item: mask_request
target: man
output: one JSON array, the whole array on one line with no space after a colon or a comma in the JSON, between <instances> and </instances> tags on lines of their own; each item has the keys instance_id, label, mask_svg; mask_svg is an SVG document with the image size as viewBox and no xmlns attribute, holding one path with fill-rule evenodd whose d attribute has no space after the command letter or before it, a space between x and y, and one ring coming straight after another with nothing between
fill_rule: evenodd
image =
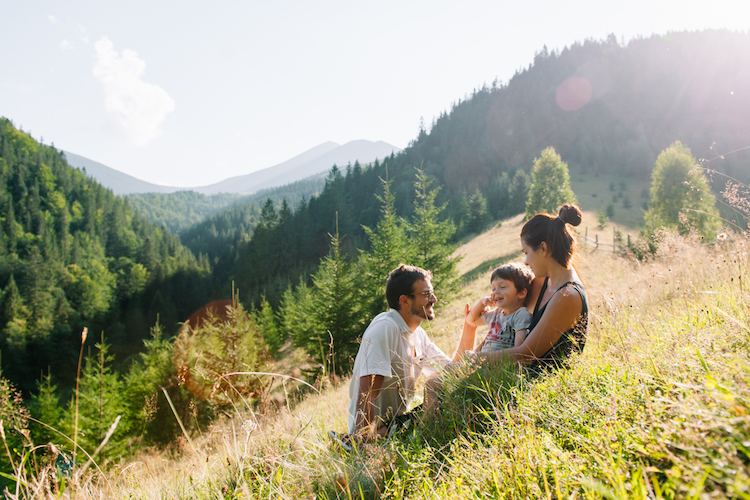
<instances>
[{"instance_id":1,"label":"man","mask_svg":"<svg viewBox=\"0 0 750 500\"><path fill-rule=\"evenodd\" d=\"M418 267L401 264L389 274L386 285L386 298L390 310L376 316L365 331L355 360L350 388L349 421L349 435L359 438L385 434L393 418L404 413L413 401L415 382L423 371L429 376L451 361L429 338L420 325L422 321L435 319L433 306L438 301L431 284L431 273Z\"/></svg>"}]
</instances>

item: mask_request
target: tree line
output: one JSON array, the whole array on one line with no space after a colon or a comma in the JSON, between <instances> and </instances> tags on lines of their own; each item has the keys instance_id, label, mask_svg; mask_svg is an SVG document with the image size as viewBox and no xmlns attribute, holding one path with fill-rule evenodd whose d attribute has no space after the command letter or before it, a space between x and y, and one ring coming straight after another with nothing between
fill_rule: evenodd
<instances>
[{"instance_id":1,"label":"tree line","mask_svg":"<svg viewBox=\"0 0 750 500\"><path fill-rule=\"evenodd\" d=\"M111 459L130 454L142 446L170 443L186 424L186 432L196 432L226 406L245 398L251 400L263 399L266 381L262 376L236 373L264 370L264 366L288 339L306 352L313 365L307 376L318 380L348 373L366 323L376 314L385 310L385 276L402 261L433 270L435 291L445 300L458 290L459 283L452 241L456 228L449 219L439 219L446 206L434 203L440 190L424 172L417 170L412 184L415 196L413 217L408 220L398 216L394 209L395 199L389 178L379 179L382 191L378 198L378 219L373 228L363 228L372 250L343 254L342 247L347 237L337 230L329 235L328 250L308 283L305 279L287 287L276 312L264 297L258 309L246 310L236 298L223 314L217 310L195 325L185 324L176 338L165 336L160 323L151 328L151 338L144 340L142 352L133 357L127 369L115 371L110 345L102 332L93 349L85 349L86 332L74 345L82 350L83 366L71 396L66 399L56 376L48 372L38 379L27 403L23 403L12 386L0 378L0 411L13 417L13 431L8 433L10 442L20 449L25 440L56 443L71 454L92 453L109 433L111 437L100 451L100 459Z\"/></svg>"},{"instance_id":2,"label":"tree line","mask_svg":"<svg viewBox=\"0 0 750 500\"><path fill-rule=\"evenodd\" d=\"M279 187L264 189L256 193L246 195L231 193L222 193L207 195L192 191L179 191L171 193L154 193L132 194L123 196L136 213L159 226L164 225L172 234L179 234L183 242L189 244L195 254L212 252L214 248L220 247L228 243L227 238L231 236L221 228L235 227L243 224L251 228L257 220L260 207L269 197L277 206L285 199L294 206L301 198L315 195L322 189L325 175L319 174L314 176ZM242 233L242 238L247 239L252 235L252 230ZM200 240L205 235L204 226L211 238ZM246 213L252 214L248 226L246 218ZM201 241L192 241L196 237Z\"/></svg>"},{"instance_id":3,"label":"tree line","mask_svg":"<svg viewBox=\"0 0 750 500\"><path fill-rule=\"evenodd\" d=\"M3 373L28 394L41 374L50 368L70 388L75 371L77 337L85 325L93 331L105 330L113 351L121 361L138 351L144 338L158 316L166 324L176 324L205 302L208 297L202 284L207 279L210 267L207 261L200 262L174 235L133 213L128 204L68 164L58 149L40 144L3 117L0 121L0 223L3 229L0 239L0 339Z\"/></svg>"},{"instance_id":4,"label":"tree line","mask_svg":"<svg viewBox=\"0 0 750 500\"><path fill-rule=\"evenodd\" d=\"M749 34L723 31L707 31L634 39L625 46L611 36L605 40L577 43L560 51L541 50L528 67L519 71L506 83L497 82L474 91L435 119L427 131L424 127L403 152L366 167L349 166L327 176L322 193L294 204L278 201L257 207L257 223L248 218L240 225L196 227L186 245L209 256L218 278L217 285L234 279L247 302L257 304L263 294L275 307L288 284L314 271L320 258L328 251L328 234L334 232L335 213L339 211L343 253L348 254L359 248L369 249L369 242L361 226L372 227L377 218L376 190L388 164L396 214L409 218L413 212L412 178L417 167L443 187L436 202L452 201L440 216L456 224L456 240L481 230L491 221L524 211L530 182L529 173L535 159L545 147L551 146L578 175L616 174L620 177L649 178L658 154L676 140L698 153L698 158L715 158L710 166L740 180L750 180L750 151L746 150L722 157L717 154L743 148L750 133L750 97L732 89L750 86L747 74L740 69L750 64ZM575 109L565 104L564 83L570 78L591 88L590 99ZM211 245L213 232L227 235L226 245ZM726 53L728 57L714 58L715 53ZM714 185L715 194L724 186ZM252 235L259 228L260 238Z\"/></svg>"},{"instance_id":5,"label":"tree line","mask_svg":"<svg viewBox=\"0 0 750 500\"><path fill-rule=\"evenodd\" d=\"M658 156L647 222L649 229L673 224L682 231L708 227L713 203L695 204L695 187L708 201L709 185L693 175L695 160L682 149L709 137L731 144L748 124L727 118L736 128L726 126L705 106L730 98L697 92L697 101L666 93L660 99L672 99L668 109L653 96L624 93L633 102L643 100L659 109L643 114L641 125L631 123L636 114L617 100L616 85L628 85L626 73L604 93L579 110L561 112L550 84L574 74L594 76L604 74L611 56L637 76L639 68L684 73L686 54L729 41L735 43L745 35L711 32L632 41L626 48L613 41L581 43L559 53L540 53L530 68L519 73L507 84L480 89L439 118L401 153L365 166L332 167L319 194L292 203L270 199L252 209L234 207L248 225L234 228L231 216L226 219L225 245L211 245L212 237L197 232L196 239L207 248L196 256L173 235L135 214L128 204L66 164L58 150L39 144L6 120L0 121L0 223L4 229L0 249L0 327L3 376L17 382L25 395L33 394L31 411L70 423L70 404L83 326L88 326L94 339L83 345L84 367L78 401L91 386L91 401L81 408L98 416L99 434L104 425L105 387L123 389L113 401L128 407L119 436L142 434L146 443L173 436L177 427L158 428L153 420L174 422L158 388L161 383L183 416L209 418L212 406L197 404L180 383L174 360L176 345L170 327L213 298L225 297L233 280L247 309L242 321L257 348L252 364L274 355L287 338L306 350L322 374L344 374L366 322L385 308L383 289L387 272L403 260L435 271L437 292L448 295L457 284L451 252L459 237L481 231L489 221L525 211L553 211L557 206L537 207L537 200L553 199L535 190L567 182L567 168L560 170L561 157L592 175L617 168L631 176L650 173L662 140L689 137ZM692 212L668 206L670 182L679 175L692 190L678 193ZM647 93L654 81L648 72L629 84ZM747 160L739 153L722 160L729 171ZM3 382L2 400L13 407L14 392ZM621 140L640 130L655 131L631 142ZM680 83L669 77L658 91ZM742 95L735 109L747 110ZM157 325L157 316L168 330L165 335ZM706 112L697 118L690 114L697 108ZM737 71L726 77L735 84ZM725 117L736 111L725 107Z\"/></svg>"},{"instance_id":6,"label":"tree line","mask_svg":"<svg viewBox=\"0 0 750 500\"><path fill-rule=\"evenodd\" d=\"M413 215L408 219L396 215L396 196L386 169L386 178L379 178L378 218L373 227L363 227L370 249L345 254L342 250L346 235L341 235L337 219L334 233L328 235L328 250L309 281L301 277L298 283L287 285L276 311L264 296L257 309L246 310L236 298L223 314L208 314L202 323L185 324L176 338L166 336L158 322L151 330L151 338L143 341L143 349L121 373L113 369L113 358L103 332L93 351L89 348L73 394L67 401L62 395L55 376L48 372L38 380L27 404L5 379L0 379L0 415L12 424L7 441L21 449L25 441L58 443L72 455L78 449L93 453L109 434L110 439L101 450L100 459L111 459L130 454L142 446L170 443L180 432L196 433L227 405L264 398L268 380L258 374L288 339L307 354L311 367L307 376L320 380L349 373L362 331L373 316L387 309L384 297L385 276L402 261L432 270L435 289L445 304L460 287L452 241L457 228L450 219L440 218L450 204L435 204L441 190L422 169L416 169L413 184ZM658 231L672 227L682 232L699 231L709 238L716 228L714 201L704 173L695 170L695 160L688 149L677 141L658 156L652 179L652 205L647 215L648 243L658 245ZM552 148L544 149L531 168L532 183L526 205L527 217L539 212L553 212L560 204L577 201L570 187L568 166ZM277 220L272 203L267 203L265 220ZM78 344L83 356L86 337L85 331ZM332 183L340 174L334 169L329 176Z\"/></svg>"}]
</instances>

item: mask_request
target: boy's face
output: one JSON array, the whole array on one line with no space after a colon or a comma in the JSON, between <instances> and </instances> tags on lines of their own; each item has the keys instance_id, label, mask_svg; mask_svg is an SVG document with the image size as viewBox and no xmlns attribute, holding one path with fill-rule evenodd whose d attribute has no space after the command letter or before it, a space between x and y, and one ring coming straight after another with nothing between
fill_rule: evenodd
<instances>
[{"instance_id":1,"label":"boy's face","mask_svg":"<svg viewBox=\"0 0 750 500\"><path fill-rule=\"evenodd\" d=\"M507 280L500 278L495 278L491 283L491 297L495 306L501 309L509 309L514 310L523 305L526 297L526 290L524 289L519 292L512 281Z\"/></svg>"}]
</instances>

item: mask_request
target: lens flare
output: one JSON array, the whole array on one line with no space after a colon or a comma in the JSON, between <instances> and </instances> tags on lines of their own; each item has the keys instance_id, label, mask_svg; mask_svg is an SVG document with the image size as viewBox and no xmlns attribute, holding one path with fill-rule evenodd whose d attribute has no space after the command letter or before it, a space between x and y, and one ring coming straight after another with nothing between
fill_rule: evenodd
<instances>
[{"instance_id":1,"label":"lens flare","mask_svg":"<svg viewBox=\"0 0 750 500\"><path fill-rule=\"evenodd\" d=\"M572 76L562 82L558 87L556 93L556 100L558 104L563 110L570 111L578 110L587 104L590 100L592 96L592 87L588 80L582 77L576 76Z\"/></svg>"}]
</instances>

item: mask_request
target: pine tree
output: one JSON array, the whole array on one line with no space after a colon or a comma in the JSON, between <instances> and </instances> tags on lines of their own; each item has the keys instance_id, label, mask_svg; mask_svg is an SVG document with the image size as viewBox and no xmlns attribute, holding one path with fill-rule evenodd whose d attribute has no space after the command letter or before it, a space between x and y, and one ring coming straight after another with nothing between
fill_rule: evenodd
<instances>
[{"instance_id":1,"label":"pine tree","mask_svg":"<svg viewBox=\"0 0 750 500\"><path fill-rule=\"evenodd\" d=\"M315 328L312 323L312 319L308 313L313 310L311 290L301 276L298 285L294 289L290 283L283 293L279 308L277 315L280 332L282 338L291 338L295 346L300 347L305 347L308 338L314 334Z\"/></svg>"},{"instance_id":2,"label":"pine tree","mask_svg":"<svg viewBox=\"0 0 750 500\"><path fill-rule=\"evenodd\" d=\"M15 253L17 249L18 232L22 232L15 219L14 209L12 199L9 199L7 209L5 216L5 233L4 237L8 240L7 248L9 253Z\"/></svg>"},{"instance_id":3,"label":"pine tree","mask_svg":"<svg viewBox=\"0 0 750 500\"><path fill-rule=\"evenodd\" d=\"M653 236L655 232L663 228L676 228L682 235L694 230L708 239L714 239L718 226L718 213L715 207L715 197L710 188L708 180L693 157L691 151L678 140L659 155L652 173L651 198L649 209L644 216L647 234Z\"/></svg>"},{"instance_id":4,"label":"pine tree","mask_svg":"<svg viewBox=\"0 0 750 500\"><path fill-rule=\"evenodd\" d=\"M306 346L308 353L321 361L326 373L342 374L350 371L358 346L357 338L362 333L365 320L361 305L359 275L355 266L345 260L340 251L340 241L338 233L331 237L331 251L321 262L318 270L313 277L312 309L310 315L316 328L315 335L307 339Z\"/></svg>"},{"instance_id":5,"label":"pine tree","mask_svg":"<svg viewBox=\"0 0 750 500\"><path fill-rule=\"evenodd\" d=\"M213 404L228 405L235 402L259 397L263 389L263 380L259 375L248 373L257 371L261 363L267 356L267 349L257 323L238 301L234 294L232 306L227 307L225 318L220 315L208 315L194 331L189 327L183 327L175 343L175 360L182 378L190 377L190 383L186 384L189 390L198 397Z\"/></svg>"},{"instance_id":6,"label":"pine tree","mask_svg":"<svg viewBox=\"0 0 750 500\"><path fill-rule=\"evenodd\" d=\"M123 398L128 408L128 419L134 434L140 437L145 444L169 442L181 431L161 388L168 388L173 405L184 415L188 414L186 401L188 392L174 383L177 373L175 365L174 344L170 339L164 338L161 325L157 322L151 329L151 338L143 341L145 349L136 359L125 376L124 393Z\"/></svg>"},{"instance_id":7,"label":"pine tree","mask_svg":"<svg viewBox=\"0 0 750 500\"><path fill-rule=\"evenodd\" d=\"M103 441L118 416L125 417L128 410L122 396L123 384L118 374L114 372L111 365L114 357L108 353L109 345L104 342L103 333L101 343L97 344L98 353L93 356L87 356L78 391L79 398L78 417L78 444L91 455ZM128 419L121 419L114 433L99 454L98 459L122 456L126 450L126 440L129 424ZM75 416L75 406L72 399L65 414L65 419L72 429Z\"/></svg>"},{"instance_id":8,"label":"pine tree","mask_svg":"<svg viewBox=\"0 0 750 500\"><path fill-rule=\"evenodd\" d=\"M363 227L370 242L371 250L367 252L360 250L360 262L362 269L362 284L363 300L367 305L368 315L374 316L388 309L385 297L385 286L388 274L401 263L408 263L408 247L403 220L396 214L394 206L395 197L390 190L391 182L386 176L386 180L381 179L384 190L383 196L376 195L381 204L381 216L374 230L368 227Z\"/></svg>"},{"instance_id":9,"label":"pine tree","mask_svg":"<svg viewBox=\"0 0 750 500\"><path fill-rule=\"evenodd\" d=\"M258 325L259 329L271 355L276 356L282 345L282 341L273 311L270 304L264 294L261 298L260 310L255 313L255 320Z\"/></svg>"},{"instance_id":10,"label":"pine tree","mask_svg":"<svg viewBox=\"0 0 750 500\"><path fill-rule=\"evenodd\" d=\"M260 216L260 220L259 224L263 224L267 229L271 229L275 227L278 221L278 216L275 209L272 198L267 198L265 203L261 210Z\"/></svg>"},{"instance_id":11,"label":"pine tree","mask_svg":"<svg viewBox=\"0 0 750 500\"><path fill-rule=\"evenodd\" d=\"M524 212L529 194L529 184L528 175L522 169L518 169L513 176L509 188L508 215L515 215Z\"/></svg>"},{"instance_id":12,"label":"pine tree","mask_svg":"<svg viewBox=\"0 0 750 500\"><path fill-rule=\"evenodd\" d=\"M407 233L410 244L409 254L414 256L409 263L431 271L433 275L432 284L442 300L448 300L459 288L457 265L461 257L452 257L456 246L450 243L456 231L456 227L450 219L439 221L440 216L446 207L447 202L439 207L435 206L435 200L441 187L430 190L431 181L422 169L417 169L415 186L416 194L414 205L414 216L411 223L407 225Z\"/></svg>"},{"instance_id":13,"label":"pine tree","mask_svg":"<svg viewBox=\"0 0 750 500\"><path fill-rule=\"evenodd\" d=\"M47 426L31 421L29 425L33 441L38 444L63 442L60 434L49 428L50 427L58 430L62 430L63 418L63 409L60 404L57 394L57 385L52 383L52 377L49 372L37 381L37 392L33 394L29 406L30 412L33 417Z\"/></svg>"},{"instance_id":14,"label":"pine tree","mask_svg":"<svg viewBox=\"0 0 750 500\"><path fill-rule=\"evenodd\" d=\"M526 220L538 213L549 213L556 214L559 207L566 203L577 203L577 199L571 188L568 166L555 151L551 146L541 152L541 156L535 160L531 175L532 183L526 205Z\"/></svg>"},{"instance_id":15,"label":"pine tree","mask_svg":"<svg viewBox=\"0 0 750 500\"><path fill-rule=\"evenodd\" d=\"M499 219L505 217L510 206L510 189L511 179L506 171L502 173L494 178L487 191L487 204L490 215L493 219Z\"/></svg>"},{"instance_id":16,"label":"pine tree","mask_svg":"<svg viewBox=\"0 0 750 500\"><path fill-rule=\"evenodd\" d=\"M28 320L30 315L29 311L24 302L12 273L3 295L3 304L1 317L3 338L4 342L23 352L27 340Z\"/></svg>"},{"instance_id":17,"label":"pine tree","mask_svg":"<svg viewBox=\"0 0 750 500\"><path fill-rule=\"evenodd\" d=\"M465 222L467 231L473 233L479 233L483 231L487 224L489 217L486 199L478 188L468 199L468 208Z\"/></svg>"}]
</instances>

